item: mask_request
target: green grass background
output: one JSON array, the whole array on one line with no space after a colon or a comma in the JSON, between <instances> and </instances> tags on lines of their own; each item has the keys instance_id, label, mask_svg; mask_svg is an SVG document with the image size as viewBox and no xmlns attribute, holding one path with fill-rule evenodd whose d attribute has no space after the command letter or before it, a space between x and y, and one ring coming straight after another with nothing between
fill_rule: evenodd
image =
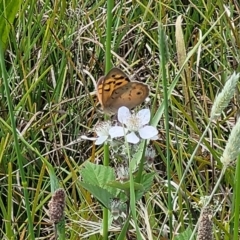
<instances>
[{"instance_id":1,"label":"green grass background","mask_svg":"<svg viewBox=\"0 0 240 240\"><path fill-rule=\"evenodd\" d=\"M229 76L235 71L239 72L240 46L240 7L238 1L113 1L111 34L107 33L107 1L45 1L28 0L24 1L2 1L0 5L1 70L0 87L0 239L49 239L54 235L54 230L47 214L47 204L51 197L51 191L57 187L62 187L66 191L65 228L66 239L101 239L101 223L102 215L101 206L78 184L81 165L86 161L103 161L103 147L97 147L90 141L76 141L82 135L93 135L92 130L96 123L104 119L95 95L95 86L98 78L105 73L106 59L106 43L107 35L111 40L111 54L110 65L117 66L138 80L148 83L151 89L149 106L153 114L159 113L153 120L160 133L160 139L152 143L158 153L153 163L156 174L152 188L141 201L136 203L137 219L143 239L177 239L178 234L194 229L201 211L200 198L210 194L222 168L220 158L231 130L239 114L239 97L238 90L228 107L218 120L212 123L211 129L204 138L184 179L182 179L183 173L202 134L209 122L210 111L214 100ZM227 170L212 203L215 213L213 220L214 239L238 239L238 228L234 227L234 219L239 218L239 213L234 211L234 190L236 185L235 167L231 166ZM120 230L119 226L114 226L109 229L109 239L117 239ZM181 179L183 183L177 197L172 198ZM131 239L136 239L135 227L131 226ZM164 94L164 89L169 90L168 95Z\"/></svg>"}]
</instances>

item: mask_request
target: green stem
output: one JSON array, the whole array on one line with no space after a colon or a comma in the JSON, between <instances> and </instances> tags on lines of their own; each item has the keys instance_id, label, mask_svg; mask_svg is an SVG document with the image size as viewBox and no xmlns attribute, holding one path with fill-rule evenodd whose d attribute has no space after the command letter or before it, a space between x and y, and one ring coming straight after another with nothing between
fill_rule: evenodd
<instances>
[{"instance_id":1,"label":"green stem","mask_svg":"<svg viewBox=\"0 0 240 240\"><path fill-rule=\"evenodd\" d=\"M110 70L111 66L111 50L112 32L112 12L114 1L110 0L108 0L107 5L107 23L106 42L106 60L105 73L106 73ZM108 238L108 210L109 209L105 208L103 210L103 239L107 240ZM104 166L109 166L109 147L108 145L104 145Z\"/></svg>"},{"instance_id":2,"label":"green stem","mask_svg":"<svg viewBox=\"0 0 240 240\"><path fill-rule=\"evenodd\" d=\"M170 142L169 129L169 125L168 106L169 108L168 101L168 87L167 89L168 84L166 70L165 65L166 67L166 60L167 53L165 41L165 36L163 28L161 24L159 26L159 48L161 53L160 57L160 61L161 65L160 66L160 70L162 74L163 83L164 103L165 122L166 138L166 146L167 158L166 156L167 162L167 172L168 186L171 186L171 173L170 168L171 170L170 159ZM169 221L170 239L172 239L173 228L172 227L172 200L171 187L169 187L168 190L168 205L169 217Z\"/></svg>"},{"instance_id":3,"label":"green stem","mask_svg":"<svg viewBox=\"0 0 240 240\"><path fill-rule=\"evenodd\" d=\"M240 158L239 156L237 162L236 167L235 180L234 189L235 187L235 192L234 197L235 195L234 201L234 205L235 207L233 208L234 210L232 214L233 214L234 220L234 228L233 226L234 231L234 235L233 239L235 240L239 239L239 231L238 233L239 226L239 222L240 204Z\"/></svg>"},{"instance_id":4,"label":"green stem","mask_svg":"<svg viewBox=\"0 0 240 240\"><path fill-rule=\"evenodd\" d=\"M12 132L14 140L14 145L17 157L17 161L19 169L22 182L23 191L24 195L24 200L26 208L27 216L28 222L27 220L30 237L30 239L34 240L35 239L34 235L32 218L30 209L29 200L29 195L27 190L28 188L28 184L26 180L23 165L24 160L23 159L20 148L18 140L18 135L15 120L13 107L11 98L10 94L9 83L10 80L8 79L7 74L4 58L2 44L1 40L0 43L0 56L1 76L4 82L5 90L9 112L12 130Z\"/></svg>"},{"instance_id":5,"label":"green stem","mask_svg":"<svg viewBox=\"0 0 240 240\"><path fill-rule=\"evenodd\" d=\"M111 51L112 33L112 13L114 1L110 0L108 0L107 5L107 24L106 41L106 61L105 72L108 72L111 68Z\"/></svg>"}]
</instances>

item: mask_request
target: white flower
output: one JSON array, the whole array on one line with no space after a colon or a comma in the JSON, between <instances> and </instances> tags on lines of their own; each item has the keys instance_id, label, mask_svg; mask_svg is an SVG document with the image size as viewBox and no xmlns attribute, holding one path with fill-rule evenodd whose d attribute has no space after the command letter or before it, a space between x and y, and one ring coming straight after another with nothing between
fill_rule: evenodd
<instances>
[{"instance_id":1,"label":"white flower","mask_svg":"<svg viewBox=\"0 0 240 240\"><path fill-rule=\"evenodd\" d=\"M106 122L101 122L96 125L95 127L95 131L97 135L97 137L91 137L89 138L85 136L83 136L80 138L94 141L96 140L95 145L100 145L105 142L105 141L110 140L109 130L111 127L111 122L109 121L104 121Z\"/></svg>"},{"instance_id":2,"label":"white flower","mask_svg":"<svg viewBox=\"0 0 240 240\"><path fill-rule=\"evenodd\" d=\"M109 130L111 127L111 122L109 121L104 121L106 122L102 122L96 125L95 130L98 137L97 138L95 144L98 145L102 144L103 143L107 140L108 140L110 136L109 134Z\"/></svg>"},{"instance_id":3,"label":"white flower","mask_svg":"<svg viewBox=\"0 0 240 240\"><path fill-rule=\"evenodd\" d=\"M130 143L131 143L135 144L139 142L141 137L143 139L152 139L152 138L156 139L158 132L156 128L152 126L146 125L149 123L150 119L150 111L149 109L145 109L141 110L136 114L131 114L130 110L126 107L120 107L118 111L118 118L119 122L123 124L123 128L122 126L115 126L110 128L109 133L112 138L121 137L125 135L126 135L126 140ZM140 137L139 139L138 134Z\"/></svg>"}]
</instances>

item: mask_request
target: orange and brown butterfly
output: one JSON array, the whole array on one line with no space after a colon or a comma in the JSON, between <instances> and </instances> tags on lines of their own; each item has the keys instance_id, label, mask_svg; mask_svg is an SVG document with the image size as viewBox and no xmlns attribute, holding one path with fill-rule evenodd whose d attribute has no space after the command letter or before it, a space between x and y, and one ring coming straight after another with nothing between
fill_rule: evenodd
<instances>
[{"instance_id":1,"label":"orange and brown butterfly","mask_svg":"<svg viewBox=\"0 0 240 240\"><path fill-rule=\"evenodd\" d=\"M124 106L130 109L134 108L140 104L148 97L149 93L149 88L147 84L137 81L131 81L127 75L123 71L118 68L112 68L106 75L99 78L97 85L97 94L99 101L102 106L103 111L107 114L111 115L116 113L120 107Z\"/></svg>"}]
</instances>

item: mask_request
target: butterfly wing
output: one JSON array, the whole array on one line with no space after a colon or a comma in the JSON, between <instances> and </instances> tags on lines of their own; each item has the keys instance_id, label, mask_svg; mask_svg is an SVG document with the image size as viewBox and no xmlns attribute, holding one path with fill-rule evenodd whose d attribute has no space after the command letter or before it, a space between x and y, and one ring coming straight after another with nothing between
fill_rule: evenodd
<instances>
[{"instance_id":1,"label":"butterfly wing","mask_svg":"<svg viewBox=\"0 0 240 240\"><path fill-rule=\"evenodd\" d=\"M148 85L145 84L140 82L134 81L126 84L113 91L111 96L107 102L106 103L106 108L107 108L109 112L116 113L118 109L122 106L126 106L127 108L131 109L139 105L148 97L149 93L149 89Z\"/></svg>"},{"instance_id":2,"label":"butterfly wing","mask_svg":"<svg viewBox=\"0 0 240 240\"><path fill-rule=\"evenodd\" d=\"M99 101L102 105L103 111L111 115L111 114L116 113L121 106L125 106L131 109L142 103L146 98L149 94L149 88L146 84L136 81L130 81L129 77L121 70L117 68L112 68L109 73L105 76L101 77L98 81L97 86L97 93Z\"/></svg>"},{"instance_id":3,"label":"butterfly wing","mask_svg":"<svg viewBox=\"0 0 240 240\"><path fill-rule=\"evenodd\" d=\"M131 81L130 80L126 74L118 68L112 68L106 76L103 76L99 78L97 85L97 93L99 101L103 108L103 109L107 106L107 102L111 100L110 99L114 91L129 83Z\"/></svg>"}]
</instances>

